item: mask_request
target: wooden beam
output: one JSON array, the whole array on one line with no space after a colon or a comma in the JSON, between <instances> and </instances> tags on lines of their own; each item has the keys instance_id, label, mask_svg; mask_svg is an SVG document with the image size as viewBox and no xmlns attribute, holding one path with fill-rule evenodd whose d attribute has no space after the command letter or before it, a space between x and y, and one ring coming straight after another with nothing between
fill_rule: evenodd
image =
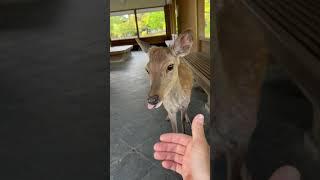
<instances>
[{"instance_id":1,"label":"wooden beam","mask_svg":"<svg viewBox=\"0 0 320 180\"><path fill-rule=\"evenodd\" d=\"M151 44L157 44L164 43L166 39L167 41L168 39L166 35L162 35L162 36L143 37L139 38L143 41L147 42ZM113 46L128 45L137 45L136 41L134 40L136 39L130 38L132 39L127 39L115 40L111 41L111 45Z\"/></svg>"}]
</instances>

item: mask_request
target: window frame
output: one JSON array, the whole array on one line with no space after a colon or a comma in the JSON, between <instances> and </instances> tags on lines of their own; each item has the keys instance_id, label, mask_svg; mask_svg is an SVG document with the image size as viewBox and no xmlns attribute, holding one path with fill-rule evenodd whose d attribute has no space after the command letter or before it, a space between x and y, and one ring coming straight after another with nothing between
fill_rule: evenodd
<instances>
[{"instance_id":1,"label":"window frame","mask_svg":"<svg viewBox=\"0 0 320 180\"><path fill-rule=\"evenodd\" d=\"M135 13L133 13L135 17L135 22L137 38L146 38L161 37L165 36L167 37L171 35L169 34L168 33L168 29L170 24L168 23L167 18L168 15L166 11L166 7L164 6L156 6L154 7L150 7L138 8L125 10L117 11L112 11L110 12L110 16L111 18L111 13L124 12L128 11L132 11ZM137 10L152 9L154 8L163 8L164 18L166 26L166 33L162 35L158 35L145 37L140 37L139 28L137 18ZM117 39L112 39L110 35L110 40L113 41L129 40L133 40L136 38L127 37L129 38ZM111 34L111 30L109 33Z\"/></svg>"},{"instance_id":2,"label":"window frame","mask_svg":"<svg viewBox=\"0 0 320 180\"><path fill-rule=\"evenodd\" d=\"M113 41L119 41L123 40L132 39L139 38L139 37L138 33L136 36L132 37L125 38L121 39L112 39L111 35L111 31L109 26L109 28L110 40ZM135 11L130 9L131 10L126 10L116 11L110 12L110 17L108 18L111 18L111 14L113 13L117 13L121 14L121 12L134 12L127 15L134 15L135 17ZM135 25L136 26L137 28L137 25ZM118 14L117 16L119 16ZM136 24L136 22L134 23Z\"/></svg>"}]
</instances>

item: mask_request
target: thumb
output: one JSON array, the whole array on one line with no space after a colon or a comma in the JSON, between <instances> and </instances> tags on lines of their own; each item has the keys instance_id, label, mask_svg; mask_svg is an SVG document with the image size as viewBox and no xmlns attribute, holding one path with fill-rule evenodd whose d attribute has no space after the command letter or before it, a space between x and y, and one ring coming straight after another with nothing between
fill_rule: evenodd
<instances>
[{"instance_id":1,"label":"thumb","mask_svg":"<svg viewBox=\"0 0 320 180\"><path fill-rule=\"evenodd\" d=\"M205 140L206 138L205 139L204 126L203 128L204 122L204 116L201 114L199 114L195 116L192 122L192 135L193 139L201 140Z\"/></svg>"}]
</instances>

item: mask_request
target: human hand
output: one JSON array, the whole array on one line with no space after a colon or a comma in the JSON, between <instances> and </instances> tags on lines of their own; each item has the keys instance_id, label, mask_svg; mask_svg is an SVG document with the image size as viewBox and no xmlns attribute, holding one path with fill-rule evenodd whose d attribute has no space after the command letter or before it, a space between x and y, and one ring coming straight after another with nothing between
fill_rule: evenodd
<instances>
[{"instance_id":1,"label":"human hand","mask_svg":"<svg viewBox=\"0 0 320 180\"><path fill-rule=\"evenodd\" d=\"M170 169L177 172L182 176L184 180L210 180L210 148L206 140L203 126L204 122L204 118L202 114L198 114L192 121L192 136L184 134L178 133L167 133L160 136L160 141L154 145L155 154L154 152L154 158L162 161L162 166L167 169Z\"/></svg>"}]
</instances>

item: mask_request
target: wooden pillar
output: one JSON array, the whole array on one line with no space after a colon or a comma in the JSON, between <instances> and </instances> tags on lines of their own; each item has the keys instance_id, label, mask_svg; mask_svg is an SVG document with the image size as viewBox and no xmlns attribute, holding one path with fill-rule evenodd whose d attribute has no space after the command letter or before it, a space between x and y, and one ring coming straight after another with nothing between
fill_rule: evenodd
<instances>
[{"instance_id":1,"label":"wooden pillar","mask_svg":"<svg viewBox=\"0 0 320 180\"><path fill-rule=\"evenodd\" d=\"M175 30L177 29L176 24L177 23L176 20L176 0L172 0L172 4L170 4L170 14L171 30L171 34L176 34L179 33Z\"/></svg>"},{"instance_id":2,"label":"wooden pillar","mask_svg":"<svg viewBox=\"0 0 320 180\"><path fill-rule=\"evenodd\" d=\"M197 26L198 34L199 38L203 38L204 40L205 36L204 30L205 18L205 12L204 14L205 7L204 0L198 0L197 7L197 21L198 25Z\"/></svg>"},{"instance_id":3,"label":"wooden pillar","mask_svg":"<svg viewBox=\"0 0 320 180\"><path fill-rule=\"evenodd\" d=\"M187 29L191 29L194 33L194 41L193 46L191 50L191 52L197 52L198 48L198 43L197 24L197 4L198 0L176 0L178 13L178 17L177 21L179 33Z\"/></svg>"},{"instance_id":4,"label":"wooden pillar","mask_svg":"<svg viewBox=\"0 0 320 180\"><path fill-rule=\"evenodd\" d=\"M172 24L171 11L172 8L170 4L168 4L164 6L165 17L166 27L166 31L167 39L171 39L171 32L172 32L171 28Z\"/></svg>"}]
</instances>

